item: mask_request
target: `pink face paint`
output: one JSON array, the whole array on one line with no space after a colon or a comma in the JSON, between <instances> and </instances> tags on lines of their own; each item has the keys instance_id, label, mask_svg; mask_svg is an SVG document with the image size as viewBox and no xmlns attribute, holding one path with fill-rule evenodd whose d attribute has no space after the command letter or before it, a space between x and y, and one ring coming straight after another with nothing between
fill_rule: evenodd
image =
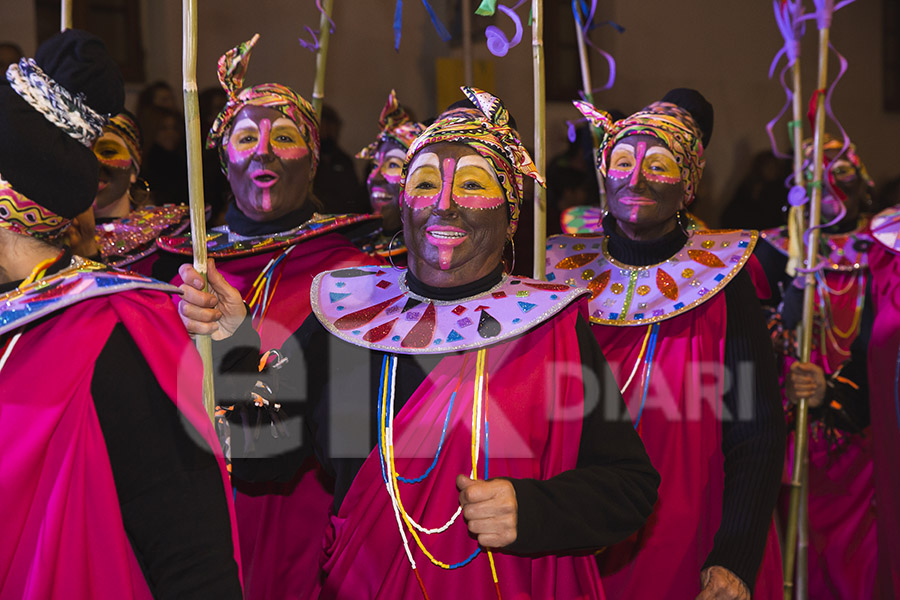
<instances>
[{"instance_id":1,"label":"pink face paint","mask_svg":"<svg viewBox=\"0 0 900 600\"><path fill-rule=\"evenodd\" d=\"M431 244L437 247L440 268L445 270L451 268L453 249L463 243L468 235L466 231L457 227L434 225L426 228L426 240Z\"/></svg>"},{"instance_id":2,"label":"pink face paint","mask_svg":"<svg viewBox=\"0 0 900 600\"><path fill-rule=\"evenodd\" d=\"M113 159L99 158L98 156L98 162L103 165L110 168L121 169L129 169L132 165L132 161L129 159Z\"/></svg>"},{"instance_id":3,"label":"pink face paint","mask_svg":"<svg viewBox=\"0 0 900 600\"><path fill-rule=\"evenodd\" d=\"M637 146L635 160L635 165L633 169L629 185L633 187L638 184L643 162L647 147L646 142L640 141Z\"/></svg>"},{"instance_id":4,"label":"pink face paint","mask_svg":"<svg viewBox=\"0 0 900 600\"><path fill-rule=\"evenodd\" d=\"M443 210L449 210L451 201L453 176L454 175L456 160L452 158L447 158L443 160L442 187L438 203L438 209Z\"/></svg>"},{"instance_id":5,"label":"pink face paint","mask_svg":"<svg viewBox=\"0 0 900 600\"><path fill-rule=\"evenodd\" d=\"M453 198L458 205L464 208L480 210L493 209L502 206L505 201L504 197L475 195L470 196L466 195L454 195Z\"/></svg>"},{"instance_id":6,"label":"pink face paint","mask_svg":"<svg viewBox=\"0 0 900 600\"><path fill-rule=\"evenodd\" d=\"M257 145L254 151L255 155L268 153L270 141L270 136L272 125L270 120L266 118L260 120L259 125L259 136Z\"/></svg>"}]
</instances>

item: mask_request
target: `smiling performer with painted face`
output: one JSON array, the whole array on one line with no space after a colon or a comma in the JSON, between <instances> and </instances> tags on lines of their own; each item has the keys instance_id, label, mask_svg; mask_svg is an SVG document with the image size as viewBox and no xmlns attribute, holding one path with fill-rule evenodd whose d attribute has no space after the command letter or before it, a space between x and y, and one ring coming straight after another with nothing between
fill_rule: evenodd
<instances>
[{"instance_id":1,"label":"smiling performer with painted face","mask_svg":"<svg viewBox=\"0 0 900 600\"><path fill-rule=\"evenodd\" d=\"M0 510L4 520L0 537L0 600L120 600L242 598L230 486L221 450L202 403L202 368L198 354L180 322L170 295L179 291L170 285L78 257L57 245L73 217L89 209L97 193L98 165L91 146L109 115L121 112L125 94L119 69L100 40L86 32L69 29L43 42L35 56L11 65L0 83L0 282Z\"/></svg>"},{"instance_id":2,"label":"smiling performer with painted face","mask_svg":"<svg viewBox=\"0 0 900 600\"><path fill-rule=\"evenodd\" d=\"M358 153L357 158L372 159L373 167L366 181L373 213L378 214L382 217L382 227L371 236L357 241L366 252L383 256L395 256L403 254L407 251L402 237L399 199L401 190L400 182L407 150L415 139L424 129L423 125L414 121L397 101L396 92L392 90L380 116L379 123L382 129L376 140Z\"/></svg>"},{"instance_id":3,"label":"smiling performer with painted face","mask_svg":"<svg viewBox=\"0 0 900 600\"><path fill-rule=\"evenodd\" d=\"M656 497L657 477L629 420L603 357L581 313L583 290L504 274L501 259L504 246L516 229L524 175L542 181L498 98L474 88L462 88L477 108L450 110L439 117L410 147L405 165L401 211L409 258L408 272L374 267L335 270L318 275L311 291L315 313L294 336L303 351L276 373L284 412L304 415L307 445L280 460L234 462L235 472L273 476L314 450L336 478L334 513L325 545L321 599L466 598L555 598L561 600L605 598L591 551L623 539L642 525ZM189 286L183 310L191 331L235 332L232 353L252 338L236 293L215 282L219 309L209 309L217 300ZM258 361L258 351L245 348L250 370Z\"/></svg>"},{"instance_id":4,"label":"smiling performer with painted face","mask_svg":"<svg viewBox=\"0 0 900 600\"><path fill-rule=\"evenodd\" d=\"M145 275L151 275L153 265L158 257L156 240L163 235L176 235L189 227L189 210L187 205L139 206L132 195L132 188L137 184L141 166L141 140L140 129L131 113L124 111L112 117L104 127L102 135L94 142L93 149L100 166L100 174L97 193L92 209L96 227L93 251L99 255L99 260L111 266L120 267ZM80 215L78 219L89 218L89 215ZM73 245L73 252L80 253ZM81 248L90 248L85 243Z\"/></svg>"},{"instance_id":5,"label":"smiling performer with painted face","mask_svg":"<svg viewBox=\"0 0 900 600\"><path fill-rule=\"evenodd\" d=\"M876 496L873 478L873 437L866 432L870 423L867 367L874 312L869 257L873 242L866 210L874 185L854 146L827 135L824 144L824 168L828 181L823 190L822 213L824 222L838 221L821 232L818 265L811 359L809 363L798 362L795 329L801 322L804 276L792 277L786 273L789 246L786 226L761 233L766 243L756 250L772 288L779 291L771 303L779 314L773 319L785 387L784 394L787 407L807 395L810 407L808 519L810 540L808 565L810 598L878 598L874 588L877 557ZM803 142L808 177L812 175L814 146L812 138ZM793 448L788 454L787 472L791 472Z\"/></svg>"},{"instance_id":6,"label":"smiling performer with painted face","mask_svg":"<svg viewBox=\"0 0 900 600\"><path fill-rule=\"evenodd\" d=\"M748 599L755 586L755 598L781 598L781 566L772 521L782 468L785 431L771 346L751 278L744 269L756 242L755 231L685 231L684 211L694 199L701 177L713 122L712 106L696 90L676 89L663 99L616 123L588 103L576 102L577 108L605 133L597 162L606 182L609 213L603 220L604 236L555 236L548 241L547 280L581 286L589 290L591 328L612 367L631 416L662 479L658 502L648 524L635 536L598 556L605 587L611 598L646 599Z\"/></svg>"},{"instance_id":7,"label":"smiling performer with painted face","mask_svg":"<svg viewBox=\"0 0 900 600\"><path fill-rule=\"evenodd\" d=\"M216 272L236 288L249 306L265 347L280 347L310 314L309 289L315 275L324 270L382 262L358 251L337 229L376 217L369 215L325 216L315 213L318 203L311 190L319 155L318 119L311 105L290 88L276 83L265 83L241 89L252 49L258 36L226 53L219 61L218 77L229 98L210 131L206 146L216 149L235 198L226 215L226 225L210 231L207 254L216 261ZM331 501L329 485L312 459L283 485L252 486L235 479L238 523L246 581L245 590L248 598L304 598L315 581L321 548L316 532L324 531ZM242 437L249 445L231 444L232 457L239 457L249 446L254 435L270 436L276 430L277 414L266 414L264 426L254 420L253 435ZM189 257L192 249L189 237L171 237L160 240L161 248ZM309 537L295 535L297 531L306 531ZM231 431L243 428L239 422Z\"/></svg>"}]
</instances>

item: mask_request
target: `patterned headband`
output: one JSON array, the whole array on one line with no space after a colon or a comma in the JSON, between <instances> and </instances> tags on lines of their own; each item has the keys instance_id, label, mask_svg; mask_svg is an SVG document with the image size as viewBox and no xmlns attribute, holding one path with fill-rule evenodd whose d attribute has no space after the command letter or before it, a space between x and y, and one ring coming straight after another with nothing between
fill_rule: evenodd
<instances>
[{"instance_id":1,"label":"patterned headband","mask_svg":"<svg viewBox=\"0 0 900 600\"><path fill-rule=\"evenodd\" d=\"M18 64L13 63L7 69L6 78L17 94L55 126L62 130L75 140L90 148L94 140L100 136L107 118L97 113L84 103L84 94L73 95L51 78L30 58L22 58Z\"/></svg>"},{"instance_id":2,"label":"patterned headband","mask_svg":"<svg viewBox=\"0 0 900 600\"><path fill-rule=\"evenodd\" d=\"M111 118L103 130L112 133L118 136L123 140L135 167L136 173L140 172L141 164L142 160L141 151L142 144L140 130L134 119L128 113L119 113Z\"/></svg>"},{"instance_id":3,"label":"patterned headband","mask_svg":"<svg viewBox=\"0 0 900 600\"><path fill-rule=\"evenodd\" d=\"M656 102L624 119L614 122L608 114L583 101L574 101L575 106L593 125L601 130L602 138L598 154L598 167L605 178L607 172L609 159L615 145L625 137L633 135L650 135L662 141L674 155L679 166L686 204L693 202L705 165L704 150L702 142L702 132L688 111L672 103Z\"/></svg>"},{"instance_id":4,"label":"patterned headband","mask_svg":"<svg viewBox=\"0 0 900 600\"><path fill-rule=\"evenodd\" d=\"M11 185L0 176L0 228L51 243L61 236L71 224L71 220L58 215L34 202L15 190Z\"/></svg>"},{"instance_id":5,"label":"patterned headband","mask_svg":"<svg viewBox=\"0 0 900 600\"><path fill-rule=\"evenodd\" d=\"M401 179L401 189L405 188L409 165L414 155L425 146L442 142L461 143L469 146L490 163L494 169L506 196L510 223L513 234L517 226L521 201L523 194L523 176L530 177L543 186L545 182L522 143L517 132L509 124L509 115L499 98L476 88L462 86L462 91L478 109L461 108L445 112L416 139L409 148Z\"/></svg>"},{"instance_id":6,"label":"patterned headband","mask_svg":"<svg viewBox=\"0 0 900 600\"><path fill-rule=\"evenodd\" d=\"M843 156L853 164L856 168L860 177L868 188L874 189L875 185L868 172L864 164L859 157L857 151L855 144L849 143ZM841 151L844 147L843 141L835 138L829 134L825 133L823 145L824 150L832 150ZM814 142L813 138L807 138L802 144L804 156L807 162L811 165L814 154Z\"/></svg>"},{"instance_id":7,"label":"patterned headband","mask_svg":"<svg viewBox=\"0 0 900 600\"><path fill-rule=\"evenodd\" d=\"M218 148L221 169L226 175L228 165L226 143L226 136L234 119L243 108L248 105L274 108L293 121L298 127L305 142L310 149L311 167L311 180L314 175L318 164L320 143L318 118L312 105L295 92L286 86L274 83L266 83L242 89L251 51L259 38L259 34L255 34L251 39L238 45L224 54L218 61L218 78L228 97L226 104L214 122L207 139L206 148Z\"/></svg>"},{"instance_id":8,"label":"patterned headband","mask_svg":"<svg viewBox=\"0 0 900 600\"><path fill-rule=\"evenodd\" d=\"M382 110L379 120L381 131L375 141L364 148L355 156L358 158L373 159L380 145L387 141L393 141L399 144L406 151L416 138L424 131L425 127L420 123L414 121L402 106L398 103L395 90L391 90L388 100Z\"/></svg>"}]
</instances>

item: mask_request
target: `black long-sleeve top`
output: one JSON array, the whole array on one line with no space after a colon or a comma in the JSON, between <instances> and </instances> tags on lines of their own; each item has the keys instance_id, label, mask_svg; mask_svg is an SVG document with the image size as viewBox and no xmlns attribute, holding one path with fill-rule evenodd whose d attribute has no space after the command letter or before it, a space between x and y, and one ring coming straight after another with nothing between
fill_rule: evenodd
<instances>
[{"instance_id":1,"label":"black long-sleeve top","mask_svg":"<svg viewBox=\"0 0 900 600\"><path fill-rule=\"evenodd\" d=\"M95 363L91 379L91 393L108 454L125 530L151 592L157 599L238 599L242 597L237 565L234 561L230 519L220 469L213 455L196 443L176 407L162 389L135 342L120 322L113 329ZM47 273L53 274L69 264L72 256L66 253ZM14 289L21 281L0 286L0 293Z\"/></svg>"},{"instance_id":2,"label":"black long-sleeve top","mask_svg":"<svg viewBox=\"0 0 900 600\"><path fill-rule=\"evenodd\" d=\"M841 366L839 376L829 379L822 407L810 408L810 419L824 421L827 427L834 427L850 433L860 433L870 424L867 355L874 319L874 306L871 287L871 277L867 277L863 308L858 333L850 348L851 355ZM802 322L804 289L794 285L792 277L785 272L788 258L767 242L760 242L755 252L773 292L773 297L766 303L780 313L783 326L786 330L793 330ZM826 231L833 233L845 232L854 228L856 223L849 223Z\"/></svg>"},{"instance_id":3,"label":"black long-sleeve top","mask_svg":"<svg viewBox=\"0 0 900 600\"><path fill-rule=\"evenodd\" d=\"M577 334L583 368L597 375L593 380L608 383L585 398L585 412L576 468L547 480L512 479L518 505L517 540L503 551L521 554L550 554L594 549L620 541L639 528L652 511L659 479L632 424L608 367L586 321L578 319ZM239 414L232 418L233 475L248 480L289 479L308 454L314 451L323 467L335 477L334 511L338 511L357 472L377 444L376 411L382 353L355 346L333 336L311 315L287 343L294 346L289 363L278 373L276 397L285 415L303 415L287 421L293 442L282 435L277 440L265 433L253 440L254 450L251 456L237 456L247 443ZM398 355L395 409L399 410L442 358L434 355ZM216 347L224 371L248 372L256 361L258 340L246 320L229 344ZM423 296L445 299L466 297L491 288L500 278L499 270L484 279L460 288L438 290L421 284L408 273L407 282L411 290ZM249 380L225 383L220 375L217 391L241 396Z\"/></svg>"},{"instance_id":4,"label":"black long-sleeve top","mask_svg":"<svg viewBox=\"0 0 900 600\"><path fill-rule=\"evenodd\" d=\"M748 418L722 422L722 450L724 457L725 483L721 524L714 539L713 549L705 561L704 568L715 565L722 566L737 574L752 591L763 553L779 490L784 458L786 433L774 355L765 322L752 280L746 271L740 271L723 290L727 309L724 352L724 368L737 379L723 395L723 403L730 415L748 415ZM657 240L644 242L632 240L618 233L614 220L608 216L603 223L610 255L621 262L636 266L656 264L670 258L684 246L688 238L679 228ZM747 364L752 366L752 382L739 378Z\"/></svg>"}]
</instances>

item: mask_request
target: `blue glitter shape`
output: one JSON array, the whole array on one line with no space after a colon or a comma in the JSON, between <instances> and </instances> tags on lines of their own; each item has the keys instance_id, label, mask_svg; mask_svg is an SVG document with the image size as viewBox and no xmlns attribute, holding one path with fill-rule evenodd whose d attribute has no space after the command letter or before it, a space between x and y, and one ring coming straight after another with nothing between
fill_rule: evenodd
<instances>
[{"instance_id":1,"label":"blue glitter shape","mask_svg":"<svg viewBox=\"0 0 900 600\"><path fill-rule=\"evenodd\" d=\"M684 307L684 304L680 302L678 303L676 303L673 307L675 310L679 310Z\"/></svg>"},{"instance_id":2,"label":"blue glitter shape","mask_svg":"<svg viewBox=\"0 0 900 600\"><path fill-rule=\"evenodd\" d=\"M340 305L335 308L339 311L343 311L345 307L342 305Z\"/></svg>"},{"instance_id":3,"label":"blue glitter shape","mask_svg":"<svg viewBox=\"0 0 900 600\"><path fill-rule=\"evenodd\" d=\"M644 313L635 313L634 315L634 319L643 319L644 317Z\"/></svg>"},{"instance_id":4,"label":"blue glitter shape","mask_svg":"<svg viewBox=\"0 0 900 600\"><path fill-rule=\"evenodd\" d=\"M96 277L95 280L97 286L101 288L109 287L129 282L129 280L117 277Z\"/></svg>"},{"instance_id":5,"label":"blue glitter shape","mask_svg":"<svg viewBox=\"0 0 900 600\"><path fill-rule=\"evenodd\" d=\"M334 303L338 301L351 295L350 293L343 293L329 292L330 302Z\"/></svg>"},{"instance_id":6,"label":"blue glitter shape","mask_svg":"<svg viewBox=\"0 0 900 600\"><path fill-rule=\"evenodd\" d=\"M527 313L531 310L536 307L536 304L527 302L519 301L517 303L523 312L523 313Z\"/></svg>"},{"instance_id":7,"label":"blue glitter shape","mask_svg":"<svg viewBox=\"0 0 900 600\"><path fill-rule=\"evenodd\" d=\"M716 280L714 281L721 282L725 277L725 275L721 274L717 274L714 279Z\"/></svg>"},{"instance_id":8,"label":"blue glitter shape","mask_svg":"<svg viewBox=\"0 0 900 600\"><path fill-rule=\"evenodd\" d=\"M344 282L337 282L336 285L337 288L341 288L345 287L346 283Z\"/></svg>"},{"instance_id":9,"label":"blue glitter shape","mask_svg":"<svg viewBox=\"0 0 900 600\"><path fill-rule=\"evenodd\" d=\"M515 324L519 323L521 320L520 318L516 318L512 320L512 323Z\"/></svg>"},{"instance_id":10,"label":"blue glitter shape","mask_svg":"<svg viewBox=\"0 0 900 600\"><path fill-rule=\"evenodd\" d=\"M447 341L449 342L453 342L464 339L456 330L452 330L448 335L447 337Z\"/></svg>"},{"instance_id":11,"label":"blue glitter shape","mask_svg":"<svg viewBox=\"0 0 900 600\"><path fill-rule=\"evenodd\" d=\"M609 318L613 320L614 320L618 319L619 313L610 313Z\"/></svg>"},{"instance_id":12,"label":"blue glitter shape","mask_svg":"<svg viewBox=\"0 0 900 600\"><path fill-rule=\"evenodd\" d=\"M400 336L396 335L391 338L393 340L391 341L397 342L401 340Z\"/></svg>"},{"instance_id":13,"label":"blue glitter shape","mask_svg":"<svg viewBox=\"0 0 900 600\"><path fill-rule=\"evenodd\" d=\"M352 333L354 335L359 335L361 332L361 330L353 330Z\"/></svg>"},{"instance_id":14,"label":"blue glitter shape","mask_svg":"<svg viewBox=\"0 0 900 600\"><path fill-rule=\"evenodd\" d=\"M749 243L749 242L745 240L746 241L740 241L738 244L739 247L744 248L748 247Z\"/></svg>"},{"instance_id":15,"label":"blue glitter shape","mask_svg":"<svg viewBox=\"0 0 900 600\"><path fill-rule=\"evenodd\" d=\"M547 281L554 281L556 278L555 274L553 273L547 273L546 276Z\"/></svg>"},{"instance_id":16,"label":"blue glitter shape","mask_svg":"<svg viewBox=\"0 0 900 600\"><path fill-rule=\"evenodd\" d=\"M438 339L435 339L433 343L434 345L438 345L442 343L442 341L439 337Z\"/></svg>"},{"instance_id":17,"label":"blue glitter shape","mask_svg":"<svg viewBox=\"0 0 900 600\"><path fill-rule=\"evenodd\" d=\"M558 295L554 294L553 293L550 297L551 300L556 300L558 299Z\"/></svg>"}]
</instances>

